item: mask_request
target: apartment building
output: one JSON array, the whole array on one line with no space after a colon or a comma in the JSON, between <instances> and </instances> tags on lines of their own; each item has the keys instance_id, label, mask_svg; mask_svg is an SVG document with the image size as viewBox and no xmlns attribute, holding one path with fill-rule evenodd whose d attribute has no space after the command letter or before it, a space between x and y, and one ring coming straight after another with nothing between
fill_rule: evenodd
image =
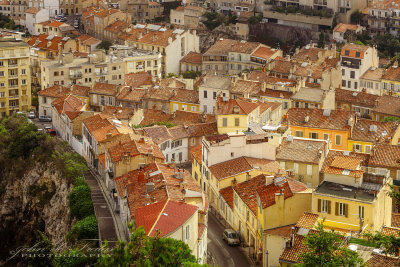
<instances>
[{"instance_id":1,"label":"apartment building","mask_svg":"<svg viewBox=\"0 0 400 267\"><path fill-rule=\"evenodd\" d=\"M374 35L385 33L390 33L395 36L399 35L400 23L400 1L397 0L393 1L371 1L371 2L368 8L368 13L367 17L368 25L368 30L369 34Z\"/></svg>"},{"instance_id":2,"label":"apartment building","mask_svg":"<svg viewBox=\"0 0 400 267\"><path fill-rule=\"evenodd\" d=\"M161 26L149 24L147 25L137 24L119 36L119 42L147 51L155 51L162 54L161 63L161 77L165 77L169 73L179 73L180 67L180 60L190 52L199 52L199 38L197 35L195 30L167 29Z\"/></svg>"},{"instance_id":3,"label":"apartment building","mask_svg":"<svg viewBox=\"0 0 400 267\"><path fill-rule=\"evenodd\" d=\"M10 17L11 15L11 5L9 0L2 0L0 3L0 13L4 15L5 16Z\"/></svg>"},{"instance_id":4,"label":"apartment building","mask_svg":"<svg viewBox=\"0 0 400 267\"><path fill-rule=\"evenodd\" d=\"M273 59L277 57L282 57L282 50L274 49L260 43L254 42L249 42L242 40L220 39L203 54L202 67L202 71L219 74L237 74L245 70L250 70L263 67Z\"/></svg>"},{"instance_id":5,"label":"apartment building","mask_svg":"<svg viewBox=\"0 0 400 267\"><path fill-rule=\"evenodd\" d=\"M35 26L33 26L37 23L43 22L49 20L49 14L48 10L44 9L34 8L36 7L31 7L26 10L26 27L28 31L31 35L35 34Z\"/></svg>"},{"instance_id":6,"label":"apartment building","mask_svg":"<svg viewBox=\"0 0 400 267\"><path fill-rule=\"evenodd\" d=\"M60 5L59 1L51 0L32 0L28 1L28 7L31 8L40 9L44 9L46 12L48 17L53 17L57 15L63 13L61 12L60 11Z\"/></svg>"},{"instance_id":7,"label":"apartment building","mask_svg":"<svg viewBox=\"0 0 400 267\"><path fill-rule=\"evenodd\" d=\"M342 229L348 231L379 231L383 225L391 225L392 199L387 193L389 186L392 182L389 171L381 168L366 167L367 160L364 156L346 152L338 151L330 151L326 159L322 170L323 176L323 182L314 190L312 203L313 212L325 218L324 225L329 228Z\"/></svg>"},{"instance_id":8,"label":"apartment building","mask_svg":"<svg viewBox=\"0 0 400 267\"><path fill-rule=\"evenodd\" d=\"M36 34L46 34L54 36L64 37L68 35L72 31L76 31L73 27L66 23L55 20L49 20L34 24L35 31L33 32Z\"/></svg>"},{"instance_id":9,"label":"apartment building","mask_svg":"<svg viewBox=\"0 0 400 267\"><path fill-rule=\"evenodd\" d=\"M345 44L341 51L341 61L342 81L341 88L354 91L361 91L360 78L372 67L378 67L379 60L376 48L362 45L354 44Z\"/></svg>"},{"instance_id":10,"label":"apartment building","mask_svg":"<svg viewBox=\"0 0 400 267\"><path fill-rule=\"evenodd\" d=\"M363 91L365 89L367 93L377 95L381 95L384 93L382 89L382 85L381 81L382 77L385 73L385 69L381 68L372 67L368 70L361 76L360 81L360 85Z\"/></svg>"},{"instance_id":11,"label":"apartment building","mask_svg":"<svg viewBox=\"0 0 400 267\"><path fill-rule=\"evenodd\" d=\"M193 52L189 52L186 56L181 59L180 64L180 73L186 72L189 71L193 71L200 72L202 67L202 55L201 53Z\"/></svg>"},{"instance_id":12,"label":"apartment building","mask_svg":"<svg viewBox=\"0 0 400 267\"><path fill-rule=\"evenodd\" d=\"M157 163L151 163L140 169L134 170L123 175L115 178L117 192L116 207L120 214L126 233L129 233L128 228L128 222L135 221L135 227L143 226L147 235L152 237L156 236L158 231L160 232L160 237L169 237L186 243L201 264L205 263L207 258L206 254L207 250L207 222L208 204L207 197L201 190L189 173L185 170L181 170L165 164ZM142 196L149 195L149 199ZM153 219L149 220L150 213Z\"/></svg>"},{"instance_id":13,"label":"apartment building","mask_svg":"<svg viewBox=\"0 0 400 267\"><path fill-rule=\"evenodd\" d=\"M184 6L180 6L175 9L171 9L170 14L170 20L172 24L181 28L190 29L197 29L200 19L204 12L205 12L203 7L199 6L191 5L188 5Z\"/></svg>"},{"instance_id":14,"label":"apartment building","mask_svg":"<svg viewBox=\"0 0 400 267\"><path fill-rule=\"evenodd\" d=\"M111 48L108 54L101 50L96 50L86 58L75 58L72 53L59 54L57 60L51 61L43 61L41 68L41 87L44 88L54 85L64 85L68 86L72 84L78 84L86 86L91 86L96 82L100 82L121 85L125 83L125 74L145 71L153 75L158 75L161 71L161 54L151 51L145 51L125 46L116 46Z\"/></svg>"},{"instance_id":15,"label":"apartment building","mask_svg":"<svg viewBox=\"0 0 400 267\"><path fill-rule=\"evenodd\" d=\"M26 11L29 7L28 6L28 1L24 0L12 0L10 1L11 13L11 17L18 21L25 18Z\"/></svg>"},{"instance_id":16,"label":"apartment building","mask_svg":"<svg viewBox=\"0 0 400 267\"><path fill-rule=\"evenodd\" d=\"M398 61L395 61L393 65L386 69L386 70L381 77L381 81L382 95L389 95L400 96L400 70L398 67Z\"/></svg>"},{"instance_id":17,"label":"apartment building","mask_svg":"<svg viewBox=\"0 0 400 267\"><path fill-rule=\"evenodd\" d=\"M361 10L367 7L367 1L353 0L336 1L322 0L301 0L297 1L283 0L275 0L273 1L269 1L263 8L260 2L257 7L263 14L264 18L268 19L268 22L297 27L305 28L317 31L332 27L333 18L337 16L339 21L345 23L350 23L350 15L357 10Z\"/></svg>"},{"instance_id":18,"label":"apartment building","mask_svg":"<svg viewBox=\"0 0 400 267\"><path fill-rule=\"evenodd\" d=\"M30 65L30 60L29 45L23 41L14 41L4 40L0 42L0 117L3 118L20 111L25 112L31 110L31 81L29 63Z\"/></svg>"},{"instance_id":19,"label":"apartment building","mask_svg":"<svg viewBox=\"0 0 400 267\"><path fill-rule=\"evenodd\" d=\"M164 9L163 5L156 1L144 0L125 0L120 2L121 8L121 10L125 11L132 15L135 22L142 23L149 20L153 20L156 18L162 17Z\"/></svg>"},{"instance_id":20,"label":"apartment building","mask_svg":"<svg viewBox=\"0 0 400 267\"><path fill-rule=\"evenodd\" d=\"M116 21L123 21L128 24L130 24L132 20L132 16L129 14L125 12L119 11L121 10L110 8L108 8L104 10L101 10L93 15L94 28L93 31L92 35L96 38L102 39L106 39L107 37L105 28ZM87 32L90 34L90 30Z\"/></svg>"}]
</instances>

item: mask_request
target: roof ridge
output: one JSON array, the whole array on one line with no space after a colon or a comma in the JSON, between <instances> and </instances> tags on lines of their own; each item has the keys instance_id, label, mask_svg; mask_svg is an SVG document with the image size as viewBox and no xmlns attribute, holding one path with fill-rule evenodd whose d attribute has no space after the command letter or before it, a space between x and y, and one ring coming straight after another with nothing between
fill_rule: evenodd
<instances>
[{"instance_id":1,"label":"roof ridge","mask_svg":"<svg viewBox=\"0 0 400 267\"><path fill-rule=\"evenodd\" d=\"M149 236L150 234L153 230L156 224L160 218L163 213L163 212L169 201L169 198L168 198L162 209L158 215L156 220L155 220L153 225L148 233Z\"/></svg>"}]
</instances>

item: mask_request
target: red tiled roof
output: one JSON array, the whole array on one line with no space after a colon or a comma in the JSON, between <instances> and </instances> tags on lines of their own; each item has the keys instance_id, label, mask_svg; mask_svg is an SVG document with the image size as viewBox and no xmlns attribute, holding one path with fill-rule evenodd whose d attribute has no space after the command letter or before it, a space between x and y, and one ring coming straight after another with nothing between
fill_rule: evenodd
<instances>
[{"instance_id":1,"label":"red tiled roof","mask_svg":"<svg viewBox=\"0 0 400 267\"><path fill-rule=\"evenodd\" d=\"M134 88L139 87L146 85L152 85L152 75L146 72L140 72L136 73L130 73L125 75L125 84Z\"/></svg>"},{"instance_id":2,"label":"red tiled roof","mask_svg":"<svg viewBox=\"0 0 400 267\"><path fill-rule=\"evenodd\" d=\"M257 215L257 196L256 192L257 188L263 185L265 185L266 179L265 180L265 175L262 174L255 177L254 177L247 181L237 184L233 187L233 189L246 205L247 205L254 215Z\"/></svg>"},{"instance_id":3,"label":"red tiled roof","mask_svg":"<svg viewBox=\"0 0 400 267\"><path fill-rule=\"evenodd\" d=\"M385 114L387 115L400 117L400 97L391 96L387 95L384 95L379 97L375 107L373 109L374 112L379 113Z\"/></svg>"},{"instance_id":4,"label":"red tiled roof","mask_svg":"<svg viewBox=\"0 0 400 267\"><path fill-rule=\"evenodd\" d=\"M177 93L169 100L172 101L187 103L198 104L199 102L199 95L198 91L194 90L181 89L177 89L175 92Z\"/></svg>"},{"instance_id":5,"label":"red tiled roof","mask_svg":"<svg viewBox=\"0 0 400 267\"><path fill-rule=\"evenodd\" d=\"M197 146L192 148L191 152L192 154L192 160L195 159L198 163L199 164L201 165L202 163L202 146L200 145Z\"/></svg>"},{"instance_id":6,"label":"red tiled roof","mask_svg":"<svg viewBox=\"0 0 400 267\"><path fill-rule=\"evenodd\" d=\"M93 86L89 92L91 94L97 94L112 95L116 95L118 92L120 87L121 87L120 85L97 82L93 85Z\"/></svg>"},{"instance_id":7,"label":"red tiled roof","mask_svg":"<svg viewBox=\"0 0 400 267\"><path fill-rule=\"evenodd\" d=\"M202 63L202 54L200 53L191 51L185 56L181 59L181 63L182 62L193 64L201 65Z\"/></svg>"},{"instance_id":8,"label":"red tiled roof","mask_svg":"<svg viewBox=\"0 0 400 267\"><path fill-rule=\"evenodd\" d=\"M373 254L372 257L364 264L368 267L388 267L399 266L400 264L400 259L396 257L389 256L387 255Z\"/></svg>"},{"instance_id":9,"label":"red tiled roof","mask_svg":"<svg viewBox=\"0 0 400 267\"><path fill-rule=\"evenodd\" d=\"M29 8L24 12L31 14L36 14L41 10L34 7L31 7Z\"/></svg>"},{"instance_id":10,"label":"red tiled roof","mask_svg":"<svg viewBox=\"0 0 400 267\"><path fill-rule=\"evenodd\" d=\"M372 142L389 142L393 137L397 130L400 125L396 122L383 122L373 121L365 119L358 119L352 131L350 139L352 140ZM376 125L376 130L371 131L371 126Z\"/></svg>"},{"instance_id":11,"label":"red tiled roof","mask_svg":"<svg viewBox=\"0 0 400 267\"><path fill-rule=\"evenodd\" d=\"M226 202L230 207L231 209L235 208L233 206L233 189L230 185L229 187L224 188L219 191L220 195L224 198Z\"/></svg>"},{"instance_id":12,"label":"red tiled roof","mask_svg":"<svg viewBox=\"0 0 400 267\"><path fill-rule=\"evenodd\" d=\"M171 122L177 125L187 125L203 123L208 123L215 122L215 116L210 114L205 114L198 112L187 111L177 110L171 114L167 114L160 110L151 109L147 109L144 113L144 117L140 124L143 126L158 122Z\"/></svg>"},{"instance_id":13,"label":"red tiled roof","mask_svg":"<svg viewBox=\"0 0 400 267\"><path fill-rule=\"evenodd\" d=\"M351 31L355 31L360 27L359 25L347 24L343 23L339 23L334 29L333 31L336 32L340 32L344 33L348 30Z\"/></svg>"},{"instance_id":14,"label":"red tiled roof","mask_svg":"<svg viewBox=\"0 0 400 267\"><path fill-rule=\"evenodd\" d=\"M166 200L158 202L146 206L137 208L135 211L136 223L137 227L143 226L144 229L147 234L149 234L153 228L160 214L166 205L168 201L169 200Z\"/></svg>"},{"instance_id":15,"label":"red tiled roof","mask_svg":"<svg viewBox=\"0 0 400 267\"><path fill-rule=\"evenodd\" d=\"M291 108L288 112L288 126L297 126L309 128L315 128L336 130L340 130L344 131L349 129L349 119L353 118L352 124L354 124L355 113L354 111L340 110L331 110L329 116L323 116L324 110L320 109L296 108ZM305 120L307 116L308 120Z\"/></svg>"},{"instance_id":16,"label":"red tiled roof","mask_svg":"<svg viewBox=\"0 0 400 267\"><path fill-rule=\"evenodd\" d=\"M269 235L273 235L280 236L288 238L291 236L292 230L292 228L296 225L292 224L290 225L289 225L273 228L269 229L265 229L263 233Z\"/></svg>"},{"instance_id":17,"label":"red tiled roof","mask_svg":"<svg viewBox=\"0 0 400 267\"><path fill-rule=\"evenodd\" d=\"M221 180L235 175L249 171L253 169L253 166L249 164L245 157L241 157L216 164L215 164L209 167L211 173L215 176L217 180Z\"/></svg>"},{"instance_id":18,"label":"red tiled roof","mask_svg":"<svg viewBox=\"0 0 400 267\"><path fill-rule=\"evenodd\" d=\"M320 215L308 212L304 212L304 213L299 219L296 224L296 227L302 228L311 229L314 227L318 220L319 216Z\"/></svg>"},{"instance_id":19,"label":"red tiled roof","mask_svg":"<svg viewBox=\"0 0 400 267\"><path fill-rule=\"evenodd\" d=\"M145 94L146 93L144 89L133 89L130 87L123 87L116 97L117 100L131 102L140 103L142 99Z\"/></svg>"},{"instance_id":20,"label":"red tiled roof","mask_svg":"<svg viewBox=\"0 0 400 267\"><path fill-rule=\"evenodd\" d=\"M68 95L68 96L60 98L58 98L52 102L52 106L54 106L59 114L65 113L66 111L71 112L81 111L85 105L83 101L76 97L72 95Z\"/></svg>"},{"instance_id":21,"label":"red tiled roof","mask_svg":"<svg viewBox=\"0 0 400 267\"><path fill-rule=\"evenodd\" d=\"M234 114L247 115L257 108L259 104L240 99L230 99L226 101L223 101L221 97L218 97L217 100L218 104L216 112L219 115L227 115ZM233 112L235 111L235 107L237 107L237 113Z\"/></svg>"},{"instance_id":22,"label":"red tiled roof","mask_svg":"<svg viewBox=\"0 0 400 267\"><path fill-rule=\"evenodd\" d=\"M400 169L400 146L398 145L394 145L379 143L374 145L372 154L369 161L369 165L373 166L391 168Z\"/></svg>"},{"instance_id":23,"label":"red tiled roof","mask_svg":"<svg viewBox=\"0 0 400 267\"><path fill-rule=\"evenodd\" d=\"M260 47L250 55L253 57L256 57L261 58L267 60L269 60L272 56L278 52L280 51L269 47L261 46L263 47Z\"/></svg>"},{"instance_id":24,"label":"red tiled roof","mask_svg":"<svg viewBox=\"0 0 400 267\"><path fill-rule=\"evenodd\" d=\"M135 111L133 108L120 107L112 106L105 106L103 111L101 112L104 114L112 115L116 117L117 119L122 120L128 120L134 115Z\"/></svg>"},{"instance_id":25,"label":"red tiled roof","mask_svg":"<svg viewBox=\"0 0 400 267\"><path fill-rule=\"evenodd\" d=\"M237 40L225 39L221 39L223 40L219 40L207 50L204 54L205 56L210 55L228 55L228 52L235 52L240 53L251 54L256 49L260 46L260 43L254 42L250 42Z\"/></svg>"},{"instance_id":26,"label":"red tiled roof","mask_svg":"<svg viewBox=\"0 0 400 267\"><path fill-rule=\"evenodd\" d=\"M396 228L400 228L400 213L394 213L393 211L392 215L391 226Z\"/></svg>"},{"instance_id":27,"label":"red tiled roof","mask_svg":"<svg viewBox=\"0 0 400 267\"><path fill-rule=\"evenodd\" d=\"M336 89L335 92L335 100L338 102L343 102L350 103L354 105L359 105L363 107L373 108L376 104L376 102L379 97L379 96L362 92L355 92L350 90L340 89Z\"/></svg>"},{"instance_id":28,"label":"red tiled roof","mask_svg":"<svg viewBox=\"0 0 400 267\"><path fill-rule=\"evenodd\" d=\"M92 134L98 142L101 142L107 139L107 134L111 134L111 137L113 137L120 134L116 127L106 118L110 118L110 116L101 114L98 114L87 118L83 120L83 122L88 130L88 131L92 133Z\"/></svg>"},{"instance_id":29,"label":"red tiled roof","mask_svg":"<svg viewBox=\"0 0 400 267\"><path fill-rule=\"evenodd\" d=\"M275 199L276 193L283 193L284 197L285 200L292 197L294 195L291 189L287 180L282 184L280 185L275 185L274 182L270 184L266 185L266 184L263 185L258 187L257 192L260 198L262 205L263 209L267 208L275 204Z\"/></svg>"}]
</instances>

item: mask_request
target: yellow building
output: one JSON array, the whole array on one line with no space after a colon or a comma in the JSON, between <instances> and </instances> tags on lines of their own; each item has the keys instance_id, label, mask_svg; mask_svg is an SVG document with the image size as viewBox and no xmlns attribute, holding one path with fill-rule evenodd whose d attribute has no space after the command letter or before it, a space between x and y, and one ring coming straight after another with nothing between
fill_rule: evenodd
<instances>
[{"instance_id":1,"label":"yellow building","mask_svg":"<svg viewBox=\"0 0 400 267\"><path fill-rule=\"evenodd\" d=\"M223 134L231 132L241 131L247 131L250 123L257 122L260 114L259 104L240 99L224 99L218 96L217 101L217 106L216 110L218 131L219 134Z\"/></svg>"},{"instance_id":2,"label":"yellow building","mask_svg":"<svg viewBox=\"0 0 400 267\"><path fill-rule=\"evenodd\" d=\"M30 58L29 45L23 41L0 41L0 118L19 112L29 111L31 108L31 81L29 63L30 65Z\"/></svg>"},{"instance_id":3,"label":"yellow building","mask_svg":"<svg viewBox=\"0 0 400 267\"><path fill-rule=\"evenodd\" d=\"M351 151L370 154L373 148L374 144L379 143L388 143L393 145L397 145L399 141L400 133L400 128L397 122L381 122L373 121L365 119L358 119L352 131L351 136L348 141L348 150Z\"/></svg>"},{"instance_id":4,"label":"yellow building","mask_svg":"<svg viewBox=\"0 0 400 267\"><path fill-rule=\"evenodd\" d=\"M317 140L293 137L288 137L283 139L277 150L276 159L280 164L280 166L286 170L288 175L306 184L310 188L316 188L320 183L320 171L322 167L329 148L328 141L324 140Z\"/></svg>"},{"instance_id":5,"label":"yellow building","mask_svg":"<svg viewBox=\"0 0 400 267\"><path fill-rule=\"evenodd\" d=\"M368 230L373 232L379 230L384 225L391 225L392 200L388 194L389 186L392 182L389 171L381 168L365 167L361 165L365 162L366 157L362 155L337 151L330 151L327 157L322 171L324 180L313 192L313 198L312 202L313 212L319 215L321 219L326 218L324 225L329 228L337 229L341 229L346 232L353 231L363 231Z\"/></svg>"},{"instance_id":6,"label":"yellow building","mask_svg":"<svg viewBox=\"0 0 400 267\"><path fill-rule=\"evenodd\" d=\"M267 235L264 235L264 230L293 224L301 217L304 212L309 212L311 209L311 204L312 190L307 188L305 184L283 176L275 178L273 177L266 177L266 183L262 186L258 187L257 191L257 206L258 228L257 239L258 237L258 250L263 258L263 262L266 262L266 252L271 250L272 248L276 248L277 244L270 244L266 241Z\"/></svg>"},{"instance_id":7,"label":"yellow building","mask_svg":"<svg viewBox=\"0 0 400 267\"><path fill-rule=\"evenodd\" d=\"M170 110L173 112L177 110L189 111L198 112L199 110L199 98L198 91L196 90L179 89L175 89L174 95L173 96L170 100Z\"/></svg>"},{"instance_id":8,"label":"yellow building","mask_svg":"<svg viewBox=\"0 0 400 267\"><path fill-rule=\"evenodd\" d=\"M396 61L393 66L390 66L386 71L381 78L382 90L382 94L387 95L392 95L399 96L400 94L400 81L399 77L400 73L400 69L398 67L398 62Z\"/></svg>"},{"instance_id":9,"label":"yellow building","mask_svg":"<svg viewBox=\"0 0 400 267\"><path fill-rule=\"evenodd\" d=\"M348 139L355 122L355 112L343 110L325 110L319 109L297 108L293 108L288 111L288 117L287 122L293 136L317 139L329 140L332 149L343 150L348 150Z\"/></svg>"}]
</instances>

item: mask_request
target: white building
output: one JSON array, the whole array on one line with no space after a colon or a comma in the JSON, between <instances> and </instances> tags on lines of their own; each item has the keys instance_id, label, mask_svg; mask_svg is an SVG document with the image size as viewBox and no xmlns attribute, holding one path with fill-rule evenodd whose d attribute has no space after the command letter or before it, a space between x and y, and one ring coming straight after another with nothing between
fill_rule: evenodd
<instances>
[{"instance_id":1,"label":"white building","mask_svg":"<svg viewBox=\"0 0 400 267\"><path fill-rule=\"evenodd\" d=\"M216 99L219 94L223 97L229 98L230 96L229 90L231 86L231 79L230 77L215 75L206 75L203 79L203 83L199 87L199 92L200 112L203 112L211 114L215 113L216 105Z\"/></svg>"},{"instance_id":2,"label":"white building","mask_svg":"<svg viewBox=\"0 0 400 267\"><path fill-rule=\"evenodd\" d=\"M341 51L341 63L342 81L341 88L344 89L356 91L361 91L362 87L360 85L360 78L372 67L378 67L379 61L378 54L376 48L372 47L354 44L345 44Z\"/></svg>"},{"instance_id":3,"label":"white building","mask_svg":"<svg viewBox=\"0 0 400 267\"><path fill-rule=\"evenodd\" d=\"M54 17L59 14L60 14L60 7L59 3L61 3L57 0L31 0L29 1L28 2L28 6L29 8L33 7L37 9L45 9L49 17Z\"/></svg>"},{"instance_id":4,"label":"white building","mask_svg":"<svg viewBox=\"0 0 400 267\"><path fill-rule=\"evenodd\" d=\"M26 10L26 27L28 31L31 35L35 34L35 24L38 23L39 23L50 20L49 19L49 14L48 10L44 9L34 8L36 7L31 7Z\"/></svg>"}]
</instances>

